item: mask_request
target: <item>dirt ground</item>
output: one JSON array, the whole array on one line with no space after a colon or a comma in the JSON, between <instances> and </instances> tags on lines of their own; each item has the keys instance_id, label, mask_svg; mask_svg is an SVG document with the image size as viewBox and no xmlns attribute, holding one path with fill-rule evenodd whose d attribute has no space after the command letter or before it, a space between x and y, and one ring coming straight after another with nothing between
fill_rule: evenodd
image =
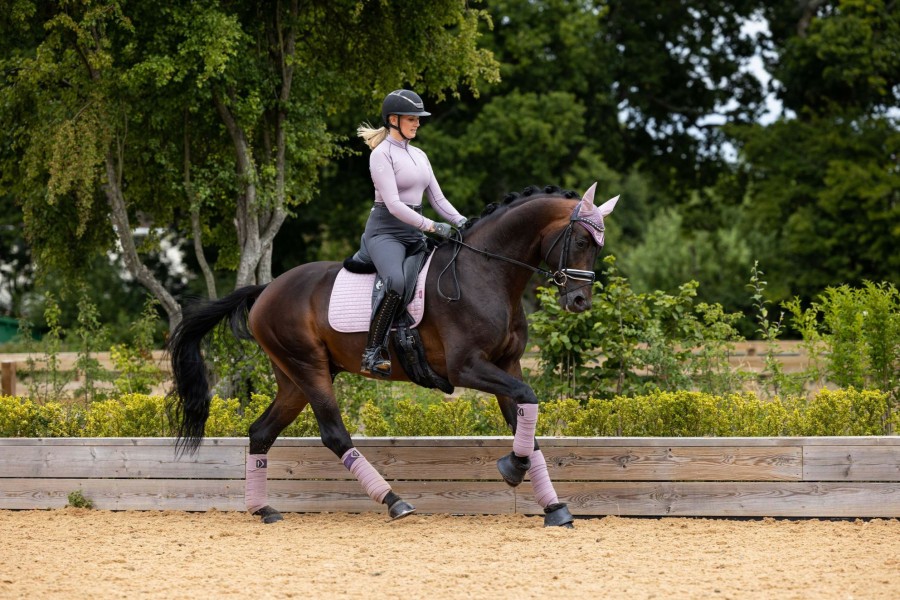
<instances>
[{"instance_id":1,"label":"dirt ground","mask_svg":"<svg viewBox=\"0 0 900 600\"><path fill-rule=\"evenodd\" d=\"M849 521L594 518L577 520L575 530L544 529L540 517L506 516L414 516L390 524L382 514L287 514L284 522L266 527L245 513L115 512L70 508L51 511L0 511L0 598L418 598L441 599L472 598L798 598L847 599L900 597L900 520Z\"/></svg>"}]
</instances>

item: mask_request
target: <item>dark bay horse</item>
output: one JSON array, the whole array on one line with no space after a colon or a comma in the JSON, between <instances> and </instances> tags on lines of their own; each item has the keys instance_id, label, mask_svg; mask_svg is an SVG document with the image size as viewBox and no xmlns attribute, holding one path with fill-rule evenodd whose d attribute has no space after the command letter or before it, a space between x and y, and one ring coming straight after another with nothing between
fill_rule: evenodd
<instances>
[{"instance_id":1,"label":"dark bay horse","mask_svg":"<svg viewBox=\"0 0 900 600\"><path fill-rule=\"evenodd\" d=\"M582 196L552 188L531 188L488 210L461 235L435 249L425 286L425 313L419 328L428 361L433 370L451 384L494 394L514 436L512 452L497 461L500 474L509 485L519 485L528 473L538 502L545 510L545 525L571 526L573 518L565 504L559 502L535 436L539 400L523 380L520 360L526 348L527 323L521 300L532 273L541 272L558 287L562 307L578 313L591 307L594 262L604 242L604 217L613 211L618 196L599 207L594 205L595 184ZM219 300L192 306L172 335L169 346L176 389L169 395L177 419L179 448L194 453L202 438L211 400L207 368L200 350L205 336L227 318L237 336L248 331L270 358L277 383L276 397L250 429L245 494L247 510L268 523L281 520L280 512L268 505L266 490L266 455L278 436L309 403L315 415L323 442L357 478L373 501L385 504L392 519L410 515L415 509L396 495L378 472L353 445L334 395L332 381L339 371L358 373L367 333L338 333L330 327L327 315L332 288L342 264L333 262L316 262L295 267L266 285L246 286ZM391 379L409 381L403 370L395 367ZM454 291L452 302L437 289ZM542 261L553 271L538 268ZM397 365L394 348L391 359Z\"/></svg>"}]
</instances>

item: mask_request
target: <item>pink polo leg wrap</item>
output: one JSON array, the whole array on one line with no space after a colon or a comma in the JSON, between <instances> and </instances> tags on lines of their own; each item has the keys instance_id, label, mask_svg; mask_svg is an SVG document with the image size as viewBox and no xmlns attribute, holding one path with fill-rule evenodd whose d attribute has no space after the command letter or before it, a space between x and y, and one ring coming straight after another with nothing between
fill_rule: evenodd
<instances>
[{"instance_id":1,"label":"pink polo leg wrap","mask_svg":"<svg viewBox=\"0 0 900 600\"><path fill-rule=\"evenodd\" d=\"M517 413L516 430L513 443L513 450L516 455L522 457L528 457L534 452L534 440L538 416L538 404L517 404Z\"/></svg>"},{"instance_id":2,"label":"pink polo leg wrap","mask_svg":"<svg viewBox=\"0 0 900 600\"><path fill-rule=\"evenodd\" d=\"M531 466L528 472L531 482L536 502L544 508L550 505L559 503L558 497L550 478L544 455L541 450L536 450L530 455Z\"/></svg>"},{"instance_id":3,"label":"pink polo leg wrap","mask_svg":"<svg viewBox=\"0 0 900 600\"><path fill-rule=\"evenodd\" d=\"M247 509L251 514L264 507L268 504L267 499L267 456L264 454L248 454L246 459L245 474L245 504Z\"/></svg>"},{"instance_id":4,"label":"pink polo leg wrap","mask_svg":"<svg viewBox=\"0 0 900 600\"><path fill-rule=\"evenodd\" d=\"M354 474L365 490L368 495L376 502L380 504L391 490L389 485L377 471L358 450L352 448L342 455L341 460L345 467L353 474Z\"/></svg>"}]
</instances>

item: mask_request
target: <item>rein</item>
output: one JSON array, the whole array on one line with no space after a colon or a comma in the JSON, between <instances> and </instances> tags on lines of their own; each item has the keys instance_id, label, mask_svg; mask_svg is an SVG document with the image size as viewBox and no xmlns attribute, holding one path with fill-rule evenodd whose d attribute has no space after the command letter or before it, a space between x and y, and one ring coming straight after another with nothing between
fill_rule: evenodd
<instances>
[{"instance_id":1,"label":"rein","mask_svg":"<svg viewBox=\"0 0 900 600\"><path fill-rule=\"evenodd\" d=\"M603 231L603 228L586 219L579 217L580 207L580 202L573 211L568 225L556 238L544 257L544 262L547 263L550 254L562 238L563 250L560 256L558 269L554 272L527 264L518 260L474 247L462 241L462 235L454 229L448 240L456 245L453 255L447 265L439 275L437 283L437 292L440 298L447 302L453 302L461 299L461 291L456 273L455 263L460 251L463 247L488 258L500 260L531 271L545 277L548 283L552 283L560 287L565 286L569 279L586 282L573 291L592 285L596 277L595 273L590 271L566 268L568 257L573 227L576 222L584 224L598 231ZM444 294L441 287L441 280L449 268L457 291L453 297Z\"/></svg>"}]
</instances>

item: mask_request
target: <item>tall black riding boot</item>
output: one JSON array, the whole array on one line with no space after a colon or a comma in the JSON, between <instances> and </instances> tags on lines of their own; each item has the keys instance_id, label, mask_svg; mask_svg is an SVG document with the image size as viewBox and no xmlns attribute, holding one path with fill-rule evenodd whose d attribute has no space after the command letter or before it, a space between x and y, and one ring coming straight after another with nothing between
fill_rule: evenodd
<instances>
[{"instance_id":1,"label":"tall black riding boot","mask_svg":"<svg viewBox=\"0 0 900 600\"><path fill-rule=\"evenodd\" d=\"M387 349L388 334L396 312L401 302L401 296L390 289L386 294L374 315L371 323L366 348L363 353L361 369L362 374L375 374L387 377L391 375L391 363Z\"/></svg>"}]
</instances>

